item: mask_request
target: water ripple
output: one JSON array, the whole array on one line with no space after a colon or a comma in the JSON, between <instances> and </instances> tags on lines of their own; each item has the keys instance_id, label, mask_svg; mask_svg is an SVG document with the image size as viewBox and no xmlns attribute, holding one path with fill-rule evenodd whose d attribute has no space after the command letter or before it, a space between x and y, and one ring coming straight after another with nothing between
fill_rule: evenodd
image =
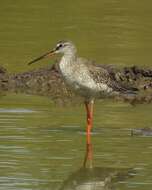
<instances>
[{"instance_id":1,"label":"water ripple","mask_svg":"<svg viewBox=\"0 0 152 190\"><path fill-rule=\"evenodd\" d=\"M4 108L0 108L0 113L31 113L38 112L38 111L27 109L22 108L10 109Z\"/></svg>"}]
</instances>

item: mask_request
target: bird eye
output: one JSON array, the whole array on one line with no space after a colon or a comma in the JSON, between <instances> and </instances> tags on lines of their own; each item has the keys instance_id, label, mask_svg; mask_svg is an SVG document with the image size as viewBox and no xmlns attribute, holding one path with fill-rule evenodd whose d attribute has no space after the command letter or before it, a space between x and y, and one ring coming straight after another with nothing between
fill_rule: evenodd
<instances>
[{"instance_id":1,"label":"bird eye","mask_svg":"<svg viewBox=\"0 0 152 190\"><path fill-rule=\"evenodd\" d=\"M62 46L63 48L63 44L59 44L56 46L56 50L59 50Z\"/></svg>"},{"instance_id":2,"label":"bird eye","mask_svg":"<svg viewBox=\"0 0 152 190\"><path fill-rule=\"evenodd\" d=\"M62 47L63 45L64 44L59 44L59 47Z\"/></svg>"}]
</instances>

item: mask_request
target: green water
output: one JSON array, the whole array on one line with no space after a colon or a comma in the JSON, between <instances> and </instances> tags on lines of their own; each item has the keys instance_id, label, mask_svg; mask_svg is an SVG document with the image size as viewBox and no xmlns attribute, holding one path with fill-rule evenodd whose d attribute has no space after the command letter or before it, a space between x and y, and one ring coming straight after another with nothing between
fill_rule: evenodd
<instances>
[{"instance_id":1,"label":"green water","mask_svg":"<svg viewBox=\"0 0 152 190\"><path fill-rule=\"evenodd\" d=\"M134 168L136 172L132 178L127 178L123 181L118 180L110 183L110 187L101 189L140 190L152 190L152 152L151 137L130 137L130 128L136 128L151 127L152 120L151 115L152 105L140 105L133 107L128 104L120 102L107 101L96 103L95 109L94 128L92 136L93 160L93 167L91 171L87 171L87 174L81 170L86 151L85 126L85 114L83 106L65 106L54 105L50 98L32 96L20 94L7 94L0 97L0 190L26 190L43 189L59 190L57 189L71 190L75 189L79 190L90 189L90 186L82 186L88 181L84 178L91 172L97 170L95 177L104 175L110 176L109 168L118 171L122 169ZM94 0L82 1L58 0L54 1L48 0L14 0L2 0L0 3L0 65L5 67L10 72L19 72L41 67L54 62L55 58L51 60L45 60L38 64L28 67L26 63L33 58L53 47L57 41L64 39L69 39L75 42L78 48L80 55L95 60L99 63L112 64L116 64L119 66L130 65L151 66L152 54L152 2L148 0L143 1L139 0ZM89 184L94 184L94 177L90 178ZM93 186L91 190L99 190Z\"/></svg>"},{"instance_id":2,"label":"green water","mask_svg":"<svg viewBox=\"0 0 152 190\"><path fill-rule=\"evenodd\" d=\"M1 107L0 112L0 189L25 189L29 190L38 189L75 189L80 184L75 182L80 178L85 184L85 175L82 176L79 171L82 166L86 151L85 132L85 120L84 109L82 106L72 107L59 107L53 104L49 99L42 97L10 94L2 97L0 100ZM93 167L91 171L95 168L99 168L97 174L110 176L109 167L118 171L122 169L134 168L136 172L134 177L127 178L123 181L119 180L113 184L116 188L126 190L130 189L141 190L151 190L152 184L152 171L151 162L152 152L151 137L131 137L131 128L140 127L145 127L150 126L152 121L151 114L151 105L141 105L134 107L128 104L118 103L111 101L97 103L95 107L94 129L92 135L93 157ZM94 178L90 178L89 183L93 183ZM73 180L76 184L76 187L72 188ZM68 185L64 187L65 181L68 181Z\"/></svg>"},{"instance_id":3,"label":"green water","mask_svg":"<svg viewBox=\"0 0 152 190\"><path fill-rule=\"evenodd\" d=\"M104 63L122 65L131 65L135 64L140 65L150 65L152 58L151 49L152 51L152 4L151 0L125 0L93 0L83 1L79 0L75 1L67 0L58 0L54 1L48 0L23 0L2 0L0 3L0 24L1 22L0 39L1 44L0 47L0 63L10 71L24 71L30 68L25 64L34 57L53 47L57 41L64 39L69 39L75 42L78 47L80 55L95 60L99 63ZM47 60L38 65L41 66L48 62ZM33 66L34 68L38 66Z\"/></svg>"}]
</instances>

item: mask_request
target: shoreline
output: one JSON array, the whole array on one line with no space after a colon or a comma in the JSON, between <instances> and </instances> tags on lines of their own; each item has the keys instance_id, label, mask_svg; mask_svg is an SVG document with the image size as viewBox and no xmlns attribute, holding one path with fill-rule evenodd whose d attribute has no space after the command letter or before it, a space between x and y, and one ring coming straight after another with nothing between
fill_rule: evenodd
<instances>
[{"instance_id":1,"label":"shoreline","mask_svg":"<svg viewBox=\"0 0 152 190\"><path fill-rule=\"evenodd\" d=\"M63 100L71 98L71 99L75 96L66 86L58 70L58 64L56 63L51 66L25 72L14 74L9 74L4 67L0 67L0 91L5 91L19 93L24 93L36 95L49 96L54 100L59 99ZM107 68L110 73L111 77L115 80L120 82L125 85L127 85L138 88L140 93L135 96L134 98L130 99L123 97L123 99L128 101L128 100L132 103L138 103L151 102L152 100L152 69L148 68L141 68L136 66L119 68L112 65L99 65L102 67Z\"/></svg>"}]
</instances>

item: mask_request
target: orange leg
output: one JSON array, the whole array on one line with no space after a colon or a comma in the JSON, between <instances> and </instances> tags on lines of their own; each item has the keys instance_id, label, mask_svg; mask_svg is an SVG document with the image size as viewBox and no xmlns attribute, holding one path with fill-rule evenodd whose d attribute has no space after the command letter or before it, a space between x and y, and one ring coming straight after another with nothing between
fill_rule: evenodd
<instances>
[{"instance_id":1,"label":"orange leg","mask_svg":"<svg viewBox=\"0 0 152 190\"><path fill-rule=\"evenodd\" d=\"M91 101L89 102L85 102L85 104L87 115L87 144L90 144L91 140L90 133L91 135L91 130L93 126L93 103L95 102Z\"/></svg>"}]
</instances>

